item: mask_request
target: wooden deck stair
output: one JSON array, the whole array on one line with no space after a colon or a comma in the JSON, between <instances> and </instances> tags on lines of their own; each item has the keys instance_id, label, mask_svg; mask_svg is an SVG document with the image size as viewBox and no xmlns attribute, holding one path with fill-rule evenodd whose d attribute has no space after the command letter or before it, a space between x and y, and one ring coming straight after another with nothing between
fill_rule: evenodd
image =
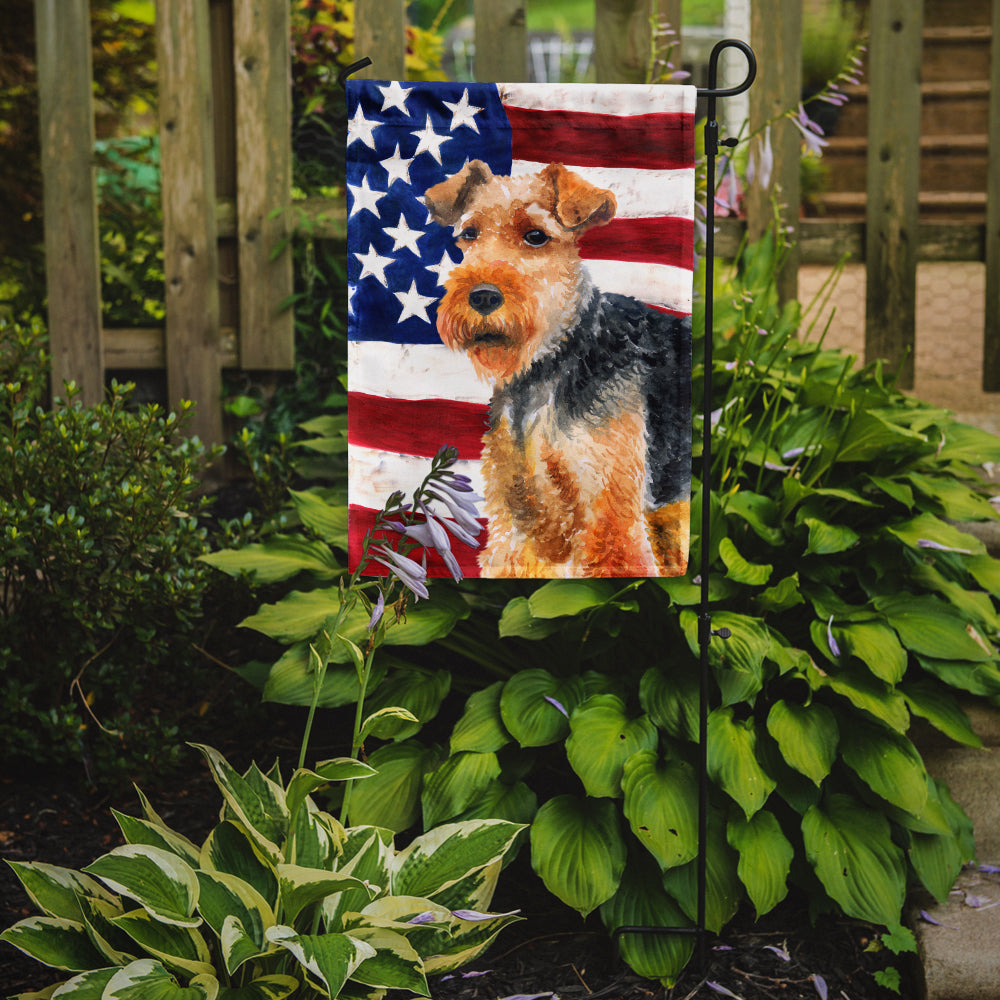
<instances>
[{"instance_id":1,"label":"wooden deck stair","mask_svg":"<svg viewBox=\"0 0 1000 1000\"><path fill-rule=\"evenodd\" d=\"M926 6L923 36L920 189L919 201L921 218L926 221L982 222L985 217L987 174L987 140L990 88L991 13L988 0L929 0ZM865 215L865 184L868 143L868 86L863 83L847 90L851 100L844 108L824 154L829 168L830 190L815 200L826 217L863 219Z\"/></svg>"}]
</instances>

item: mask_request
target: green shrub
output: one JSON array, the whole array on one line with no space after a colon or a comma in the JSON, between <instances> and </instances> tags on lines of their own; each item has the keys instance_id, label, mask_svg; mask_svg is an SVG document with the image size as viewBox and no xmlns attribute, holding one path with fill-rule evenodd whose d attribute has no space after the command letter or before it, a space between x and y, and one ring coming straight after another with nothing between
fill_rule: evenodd
<instances>
[{"instance_id":1,"label":"green shrub","mask_svg":"<svg viewBox=\"0 0 1000 1000\"><path fill-rule=\"evenodd\" d=\"M62 763L82 757L91 768L113 770L152 754L175 753L176 735L166 717L157 713L155 680L165 685L191 661L186 640L196 626L207 575L197 559L207 548L206 533L197 520L204 503L193 498L208 455L204 446L184 433L188 405L176 416L153 406L129 407L130 386L113 385L104 403L83 407L72 384L51 409L43 409L45 358L40 352L40 325L0 324L0 583L0 670L3 674L0 738L5 758Z\"/></svg>"}]
</instances>

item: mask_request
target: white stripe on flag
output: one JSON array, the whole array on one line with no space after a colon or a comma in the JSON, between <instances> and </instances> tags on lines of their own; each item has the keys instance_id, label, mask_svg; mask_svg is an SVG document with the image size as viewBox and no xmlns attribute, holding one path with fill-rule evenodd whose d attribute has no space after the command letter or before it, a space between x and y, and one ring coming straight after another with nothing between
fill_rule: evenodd
<instances>
[{"instance_id":1,"label":"white stripe on flag","mask_svg":"<svg viewBox=\"0 0 1000 1000\"><path fill-rule=\"evenodd\" d=\"M427 458L409 456L386 452L350 444L348 449L349 471L349 504L380 510L393 492L403 490L409 501L430 470L430 462ZM477 461L458 461L452 467L453 471L470 477L473 490L482 495L483 483L480 467L481 463Z\"/></svg>"},{"instance_id":2,"label":"white stripe on flag","mask_svg":"<svg viewBox=\"0 0 1000 1000\"><path fill-rule=\"evenodd\" d=\"M611 260L585 262L596 286L603 292L620 294L634 298L652 305L662 306L675 311L687 314L692 311L692 271L667 265L645 264L639 267L631 263Z\"/></svg>"},{"instance_id":3,"label":"white stripe on flag","mask_svg":"<svg viewBox=\"0 0 1000 1000\"><path fill-rule=\"evenodd\" d=\"M615 115L632 115L654 113L695 113L696 89L690 86L665 86L656 85L623 87L613 84L600 85L586 84L543 84L503 83L498 85L500 99L503 104L525 109L549 111L564 108L571 111Z\"/></svg>"},{"instance_id":4,"label":"white stripe on flag","mask_svg":"<svg viewBox=\"0 0 1000 1000\"><path fill-rule=\"evenodd\" d=\"M351 391L390 398L411 399L445 398L462 402L488 404L492 393L492 386L478 379L467 357L440 344L421 344L401 345L385 341L348 341L349 386Z\"/></svg>"}]
</instances>

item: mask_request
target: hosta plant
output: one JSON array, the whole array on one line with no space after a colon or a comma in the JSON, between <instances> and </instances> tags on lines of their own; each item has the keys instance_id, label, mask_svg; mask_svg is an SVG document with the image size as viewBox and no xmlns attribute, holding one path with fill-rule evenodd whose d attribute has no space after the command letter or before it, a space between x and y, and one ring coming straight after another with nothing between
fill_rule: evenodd
<instances>
[{"instance_id":1,"label":"hosta plant","mask_svg":"<svg viewBox=\"0 0 1000 1000\"><path fill-rule=\"evenodd\" d=\"M297 770L286 784L275 767L266 773L254 765L241 775L216 750L201 746L224 802L220 820L200 846L167 826L141 794L142 819L115 813L126 841L79 872L43 863L12 862L11 866L41 913L7 928L0 938L64 974L64 982L34 996L84 1000L277 1000L285 997L380 998L393 988L428 997L427 975L453 969L476 957L517 914L487 912L503 860L522 827L500 820L446 824L397 850L391 831L373 826L346 827L316 805L311 795L329 782L369 779L374 770L353 758L339 758Z\"/></svg>"}]
</instances>

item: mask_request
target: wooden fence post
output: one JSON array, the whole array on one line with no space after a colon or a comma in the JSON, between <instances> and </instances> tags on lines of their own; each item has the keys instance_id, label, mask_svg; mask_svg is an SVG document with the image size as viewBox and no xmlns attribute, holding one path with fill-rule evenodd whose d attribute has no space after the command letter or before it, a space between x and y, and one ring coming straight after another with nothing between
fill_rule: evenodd
<instances>
[{"instance_id":1,"label":"wooden fence post","mask_svg":"<svg viewBox=\"0 0 1000 1000\"><path fill-rule=\"evenodd\" d=\"M992 11L991 71L990 94L986 229L985 249L986 271L985 316L983 366L983 390L990 392L1000 391L1000 0L993 0Z\"/></svg>"},{"instance_id":2,"label":"wooden fence post","mask_svg":"<svg viewBox=\"0 0 1000 1000\"><path fill-rule=\"evenodd\" d=\"M164 265L166 281L166 349L168 396L171 405L185 398L198 402L191 430L204 441L218 444L223 438L220 382L218 266L209 18L208 0L158 0L156 25L159 83L162 192L164 223Z\"/></svg>"},{"instance_id":3,"label":"wooden fence post","mask_svg":"<svg viewBox=\"0 0 1000 1000\"><path fill-rule=\"evenodd\" d=\"M237 200L237 234L239 250L239 350L242 369L294 369L294 318L291 309L282 305L294 291L289 216L292 166L291 137L290 9L287 0L250 0L235 3L233 11L236 100ZM284 241L285 247L275 256L275 248Z\"/></svg>"},{"instance_id":4,"label":"wooden fence post","mask_svg":"<svg viewBox=\"0 0 1000 1000\"><path fill-rule=\"evenodd\" d=\"M355 0L355 58L370 57L374 64L354 74L358 79L406 80L405 57L405 36L406 22L405 0Z\"/></svg>"},{"instance_id":5,"label":"wooden fence post","mask_svg":"<svg viewBox=\"0 0 1000 1000\"><path fill-rule=\"evenodd\" d=\"M915 369L916 279L919 214L919 182L923 0L871 0L870 19L868 150L867 158L866 313L865 354L867 362L881 358L900 371L899 387L912 389Z\"/></svg>"},{"instance_id":6,"label":"wooden fence post","mask_svg":"<svg viewBox=\"0 0 1000 1000\"><path fill-rule=\"evenodd\" d=\"M479 82L523 82L527 77L527 39L524 0L474 0L474 30L475 50L474 69L475 79Z\"/></svg>"},{"instance_id":7,"label":"wooden fence post","mask_svg":"<svg viewBox=\"0 0 1000 1000\"><path fill-rule=\"evenodd\" d=\"M595 0L594 60L597 81L601 83L644 83L648 79L651 44L651 26L650 22L657 0Z\"/></svg>"},{"instance_id":8,"label":"wooden fence post","mask_svg":"<svg viewBox=\"0 0 1000 1000\"><path fill-rule=\"evenodd\" d=\"M35 0L42 167L44 184L44 219L50 353L52 357L51 383L53 395L62 395L64 381L75 381L81 390L80 399L86 405L99 403L105 394L101 325L100 275L96 185L94 162L93 84L89 0Z\"/></svg>"},{"instance_id":9,"label":"wooden fence post","mask_svg":"<svg viewBox=\"0 0 1000 1000\"><path fill-rule=\"evenodd\" d=\"M754 132L770 120L797 106L801 99L801 64L802 6L799 0L760 0L751 7L751 40L761 72L749 92L750 132ZM779 203L779 224L792 230L792 245L777 279L779 297L782 302L796 298L798 293L798 272L801 254L799 243L801 133L787 118L774 121L771 131L774 165L768 186L764 189L757 178L747 194L748 235L752 241L762 237L774 219L773 202Z\"/></svg>"}]
</instances>

